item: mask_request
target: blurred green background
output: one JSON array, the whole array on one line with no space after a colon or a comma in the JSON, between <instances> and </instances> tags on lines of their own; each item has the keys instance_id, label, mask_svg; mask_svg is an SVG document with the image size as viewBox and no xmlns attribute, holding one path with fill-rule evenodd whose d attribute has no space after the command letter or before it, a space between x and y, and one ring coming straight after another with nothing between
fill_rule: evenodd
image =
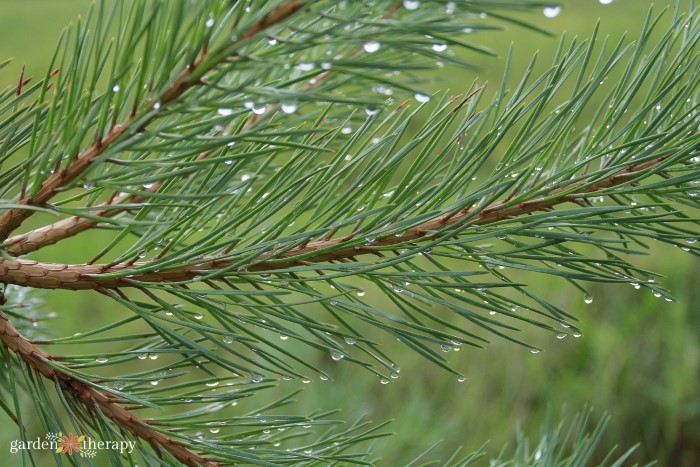
<instances>
[{"instance_id":1,"label":"blurred green background","mask_svg":"<svg viewBox=\"0 0 700 467\"><path fill-rule=\"evenodd\" d=\"M401 366L401 378L392 384L380 385L376 377L344 362L334 362L324 355L308 354L333 377L334 382L313 381L298 398L294 413L341 408L339 418L353 420L365 415L373 421L396 420L390 427L397 435L374 443L373 452L381 456L380 465L402 465L436 441L445 440L428 458L443 457L461 445L467 451L476 450L489 440L484 466L507 442L512 447L518 423L528 435L536 436L549 405L557 414L564 405L571 414L589 405L613 417L603 448L621 445L620 452L640 441L633 462L659 461L659 465L700 466L700 269L700 263L677 249L657 245L652 255L638 258L637 264L666 276L662 283L674 293L676 302L655 298L650 291L621 286L590 285L594 303L586 305L578 291L545 277L529 276L529 282L549 288L548 296L580 318L583 338L558 340L549 333L527 330L526 340L546 350L536 355L499 339L482 351L464 348L450 357L455 366L468 376L468 384L459 384L453 376L419 359L409 350L383 339L389 353L396 357ZM61 29L88 8L88 0L0 0L0 60L15 56L14 62L0 72L0 87L15 86L22 64L27 64L27 75L43 75ZM513 43L515 77L538 49L540 64L547 64L559 40L514 27L506 32L483 33L472 40L496 50L501 58L471 57L483 68L477 72L446 72L431 80L432 89L462 92L475 80L499 85L504 55ZM634 39L652 2L648 0L617 0L606 6L596 0L566 1L560 16L550 19L532 13L525 18L559 35L587 37L600 17L602 33L616 39L626 32ZM93 293L52 293L50 309L63 315L58 334L90 329L95 323L121 316L125 311ZM48 249L44 258L56 261L75 261L87 251L97 251L107 236L91 233L63 244L61 248ZM258 406L299 386L298 382L283 382L279 389L240 403ZM0 446L16 438L15 426L9 419L0 417Z\"/></svg>"}]
</instances>

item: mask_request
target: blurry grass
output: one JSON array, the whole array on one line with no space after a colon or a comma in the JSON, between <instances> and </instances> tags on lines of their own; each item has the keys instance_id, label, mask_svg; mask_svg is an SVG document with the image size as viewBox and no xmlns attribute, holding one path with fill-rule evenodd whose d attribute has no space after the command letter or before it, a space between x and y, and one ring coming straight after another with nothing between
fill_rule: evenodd
<instances>
[{"instance_id":1,"label":"blurry grass","mask_svg":"<svg viewBox=\"0 0 700 467\"><path fill-rule=\"evenodd\" d=\"M239 403L243 411L262 405L261 398L272 398L301 386L305 389L294 409L298 413L342 407L342 418L352 420L365 416L375 421L395 419L390 428L398 433L392 438L376 441L374 453L384 453L380 465L404 465L438 439L445 441L424 459L445 458L460 445L467 451L476 450L489 440L485 462L497 455L504 443L513 446L518 422L525 433L535 433L546 418L547 407L567 406L570 414L588 405L613 416L601 453L618 444L624 450L638 442L642 443L632 459L638 463L659 459L661 465L686 466L700 465L700 304L699 263L677 249L663 247L638 262L642 266L666 276L664 283L679 300L671 303L655 297L647 290L621 286L592 285L593 304L585 305L578 291L545 277L528 276L534 288L548 289L547 297L579 317L584 337L558 340L549 333L528 329L526 340L546 350L538 355L498 339L484 350L464 348L450 354L450 359L469 379L460 385L455 377L418 358L410 350L381 338L387 351L396 357L401 367L400 378L392 384L381 385L375 377L351 365L288 344L326 370L335 381L302 385L297 382L285 382L276 390ZM61 29L89 5L86 0L0 0L0 59L16 56L15 62L0 73L0 87L14 86L22 64L26 62L29 75L41 76ZM597 17L601 17L601 31L615 40L628 30L632 39L641 25L651 1L618 0L604 7L595 0L569 1L555 20L532 14L527 18L556 33L567 31L568 36L588 37ZM73 333L122 315L124 311L94 293L52 292L51 308L64 316L54 331L58 334ZM506 33L484 33L473 41L487 44L503 57L514 41L513 78L539 49L540 70L549 64L557 39L515 29ZM475 57L483 68L478 72L441 73L449 78L434 83L434 88L463 93L477 76L480 83L488 81L495 90L501 76L503 60ZM64 242L60 248L47 249L42 257L57 261L75 261L77 252L97 251L108 234L94 233ZM14 424L0 417L0 443L4 445L16 437Z\"/></svg>"}]
</instances>

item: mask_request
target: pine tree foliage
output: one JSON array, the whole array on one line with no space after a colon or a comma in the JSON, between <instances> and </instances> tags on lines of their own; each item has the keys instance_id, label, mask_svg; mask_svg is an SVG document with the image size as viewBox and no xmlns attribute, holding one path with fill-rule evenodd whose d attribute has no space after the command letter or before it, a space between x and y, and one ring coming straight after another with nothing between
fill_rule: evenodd
<instances>
[{"instance_id":1,"label":"pine tree foliage","mask_svg":"<svg viewBox=\"0 0 700 467\"><path fill-rule=\"evenodd\" d=\"M587 410L572 417L570 421L562 421L555 425L551 410L547 414L547 419L541 435L536 444L532 444L522 431L518 430L517 435L517 443L514 455L500 458L491 461L490 465L496 467L542 465L562 466L581 465L591 465L596 448L604 434L610 417L604 417L596 423L592 423L592 410ZM616 455L617 449L612 449L602 460L598 465L605 466L622 466L634 452L635 446L620 455Z\"/></svg>"},{"instance_id":2,"label":"pine tree foliage","mask_svg":"<svg viewBox=\"0 0 700 467\"><path fill-rule=\"evenodd\" d=\"M330 378L323 370L285 348L287 339L370 371L384 384L399 376L399 367L380 345L384 339L399 339L409 350L465 380L446 358L445 350L463 346L481 347L492 338L505 338L539 353L517 331L533 325L560 335L581 335L574 317L523 283L551 276L567 281L583 295L589 282L630 283L671 301L670 292L631 260L656 240L698 255L696 211L700 204L698 14L678 5L659 16L651 11L640 37L606 45L596 29L588 40L562 38L553 64L538 75L534 58L527 70L512 70L508 57L502 86L467 83L459 96L426 94L420 72L434 68L436 60L457 69L471 68L470 55L491 53L473 33L509 24L544 32L512 15L521 10L540 10L549 4L516 1L422 2L322 0L140 1L99 3L61 37L50 68L39 80L20 76L17 86L0 92L0 282L7 284L0 322L4 364L12 368L0 377L1 408L22 427L37 415L22 412L20 400L30 394L45 432L89 431L104 439L138 439L138 452L128 459L111 453L113 464L227 464L370 463L375 459L356 446L383 435L382 426L334 424L332 413L283 415L293 396L245 415L236 410L237 401L286 379ZM25 295L30 288L104 294L120 305L124 315L107 326L59 337L33 323L45 321ZM52 263L43 248L99 229L111 235L100 251L76 251L73 264ZM574 452L591 449L586 440ZM470 463L474 455L450 463Z\"/></svg>"}]
</instances>

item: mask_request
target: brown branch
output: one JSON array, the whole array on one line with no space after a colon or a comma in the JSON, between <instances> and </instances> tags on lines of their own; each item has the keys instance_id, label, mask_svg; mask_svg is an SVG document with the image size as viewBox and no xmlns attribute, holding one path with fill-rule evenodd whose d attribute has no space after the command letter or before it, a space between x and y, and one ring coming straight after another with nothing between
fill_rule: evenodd
<instances>
[{"instance_id":1,"label":"brown branch","mask_svg":"<svg viewBox=\"0 0 700 467\"><path fill-rule=\"evenodd\" d=\"M45 180L34 196L22 196L16 203L27 206L43 206L62 188L74 181L90 166L95 159L127 132L134 120L133 115L121 123L113 126L105 136L81 153L64 169L58 170ZM237 39L237 43L245 42L269 27L282 21L292 15L306 4L306 0L289 0L273 10L253 25ZM198 60L191 66L184 68L175 79L173 85L157 99L162 108L183 95L188 89L201 83L201 81L191 79L195 72L200 75L208 69L200 70L206 52L203 51ZM6 240L9 234L16 230L35 211L18 208L6 210L0 217L0 242ZM147 120L140 123L142 127L153 121L158 114L154 112ZM209 69L217 64L208 64Z\"/></svg>"},{"instance_id":2,"label":"brown branch","mask_svg":"<svg viewBox=\"0 0 700 467\"><path fill-rule=\"evenodd\" d=\"M117 395L98 389L59 370L47 363L52 357L35 346L17 331L6 315L0 312L0 341L7 348L13 352L30 368L45 377L58 383L63 392L69 395L82 404L83 408L93 414L101 413L132 434L154 446L168 451L172 456L185 465L215 467L223 464L193 451L179 441L164 433L153 428L147 421L132 414L122 403L122 399Z\"/></svg>"},{"instance_id":3,"label":"brown branch","mask_svg":"<svg viewBox=\"0 0 700 467\"><path fill-rule=\"evenodd\" d=\"M73 216L40 228L35 229L29 232L11 237L6 241L9 245L5 251L12 256L19 256L27 254L49 245L55 244L59 241L95 227L99 224L100 220L84 218L77 216ZM106 219L111 218L130 209L129 207L118 207L119 204L136 204L145 201L148 197L138 194L123 194L117 197L115 192L109 200L98 207L110 208L92 213L95 217ZM160 180L145 189L146 193L156 193L166 181ZM214 149L201 153L196 160L203 160L214 154L217 150ZM182 179L186 179L189 175L183 175Z\"/></svg>"},{"instance_id":4,"label":"brown branch","mask_svg":"<svg viewBox=\"0 0 700 467\"><path fill-rule=\"evenodd\" d=\"M96 220L74 216L43 227L35 229L26 233L14 236L8 239L6 252L13 256L20 256L28 254L46 246L52 245L64 239L96 227L100 222ZM103 207L127 203L139 203L147 199L142 196L132 194L119 197L115 200L104 203ZM304 86L305 91L311 90L327 79L332 74L334 70L325 70L317 75ZM244 123L243 130L248 130L264 117L277 108L271 105L261 114L254 114ZM126 208L113 208L93 213L93 217L110 218L129 210ZM402 2L400 1L394 4L384 16L383 19L391 19L402 7ZM145 191L149 193L154 193L158 191L164 182L159 180ZM199 155L198 160L203 160L216 152L216 150L209 150ZM359 45L349 56L354 57L363 53L363 47Z\"/></svg>"},{"instance_id":5,"label":"brown branch","mask_svg":"<svg viewBox=\"0 0 700 467\"><path fill-rule=\"evenodd\" d=\"M13 256L19 256L27 254L49 245L55 244L59 241L95 227L101 222L96 219L73 216L40 228L35 229L26 233L11 237L5 241L8 245L6 252ZM104 219L109 219L130 209L129 207L118 207L119 204L137 204L145 201L148 197L137 194L125 194L109 200L98 207L109 208L91 213L93 216ZM156 193L165 181L157 181L144 191L148 193ZM199 159L204 159L216 151L208 151L199 155Z\"/></svg>"},{"instance_id":6,"label":"brown branch","mask_svg":"<svg viewBox=\"0 0 700 467\"><path fill-rule=\"evenodd\" d=\"M24 234L14 236L8 239L7 243L11 245L5 249L7 253L13 256L19 256L27 254L46 246L54 244L59 241L95 227L100 223L96 220L74 216L31 231ZM108 209L94 213L93 215L103 218L110 218L126 210L119 207L114 209ZM131 202L139 202L139 198L135 196ZM106 203L102 206L108 206L112 203Z\"/></svg>"},{"instance_id":7,"label":"brown branch","mask_svg":"<svg viewBox=\"0 0 700 467\"><path fill-rule=\"evenodd\" d=\"M506 219L516 218L537 211L547 211L564 202L574 202L580 198L591 195L600 190L616 186L638 177L642 172L660 164L670 156L663 156L643 163L631 165L593 184L588 184L584 181L575 182L547 193L540 197L516 204L498 202L481 209L475 208L464 209L437 217L405 231L401 237L390 235L361 246L342 246L349 238L322 240L308 243L280 254L265 253L257 257L254 263L247 266L248 272L279 270L299 265L341 260L367 254L377 254L377 248L386 247L419 240L430 240L438 237L436 233L450 226L456 227L468 222L478 225L487 225ZM232 266L234 262L228 259L211 258L188 266L159 271L129 274L119 277L100 276L105 273L125 273L148 263L125 263L114 265L98 265L88 264L72 265L0 258L0 282L36 288L81 290L90 289L118 289L138 286L138 282L163 283L185 281Z\"/></svg>"}]
</instances>

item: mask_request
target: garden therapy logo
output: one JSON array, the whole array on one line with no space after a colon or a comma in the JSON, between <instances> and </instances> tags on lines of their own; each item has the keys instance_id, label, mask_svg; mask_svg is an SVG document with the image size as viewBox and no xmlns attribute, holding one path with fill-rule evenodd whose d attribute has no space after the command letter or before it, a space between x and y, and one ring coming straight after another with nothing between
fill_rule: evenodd
<instances>
[{"instance_id":1,"label":"garden therapy logo","mask_svg":"<svg viewBox=\"0 0 700 467\"><path fill-rule=\"evenodd\" d=\"M64 454L69 456L76 455L87 458L92 458L96 456L97 451L106 450L118 451L121 454L128 454L132 453L137 442L124 440L120 441L98 441L85 435L76 435L72 433L65 435L60 432L58 433L47 433L44 438L38 437L33 440L13 440L10 444L10 453L15 454L24 450L51 450L59 454Z\"/></svg>"},{"instance_id":2,"label":"garden therapy logo","mask_svg":"<svg viewBox=\"0 0 700 467\"><path fill-rule=\"evenodd\" d=\"M83 442L88 438L84 435L77 436L70 432L67 436L63 436L60 432L57 434L50 433L46 435L46 438L50 440L57 440L58 446L55 450L56 453L63 453L70 455L77 453L82 457L93 457L95 454L94 450L83 448Z\"/></svg>"}]
</instances>

